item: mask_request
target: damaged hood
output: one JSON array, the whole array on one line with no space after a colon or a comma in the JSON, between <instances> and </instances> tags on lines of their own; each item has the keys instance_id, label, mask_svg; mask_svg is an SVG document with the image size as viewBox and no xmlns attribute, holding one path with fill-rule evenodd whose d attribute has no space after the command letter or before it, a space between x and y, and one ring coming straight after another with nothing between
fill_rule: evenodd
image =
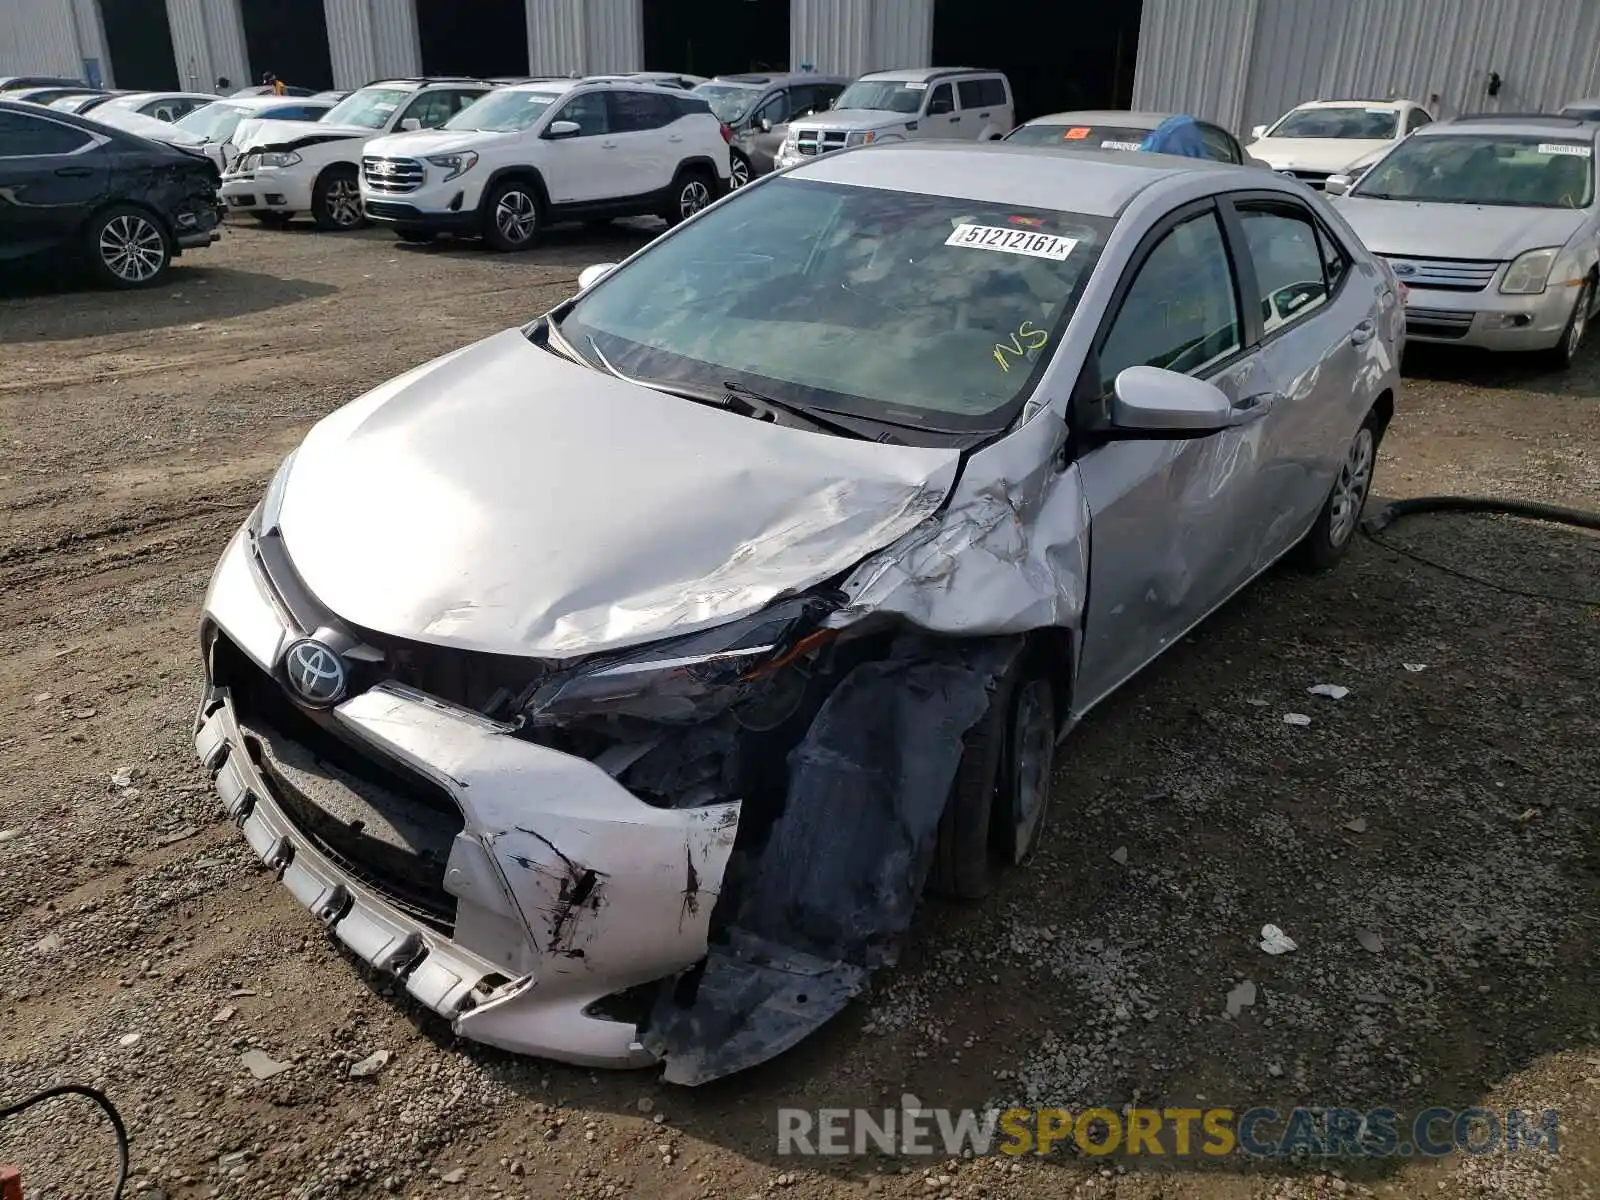
<instances>
[{"instance_id":1,"label":"damaged hood","mask_svg":"<svg viewBox=\"0 0 1600 1200\"><path fill-rule=\"evenodd\" d=\"M394 636L464 649L559 658L615 649L715 625L757 610L778 596L822 583L905 534L938 509L958 473L958 452L857 441L758 421L661 393L582 367L532 345L520 330L509 330L424 365L370 392L316 424L298 451L284 485L278 523L288 553L308 589L348 622Z\"/></svg>"},{"instance_id":2,"label":"damaged hood","mask_svg":"<svg viewBox=\"0 0 1600 1200\"><path fill-rule=\"evenodd\" d=\"M345 125L330 125L321 121L298 121L271 119L252 119L236 129L233 141L243 150L255 150L293 142L317 141L321 142L360 139L366 141L382 135L382 131L363 126Z\"/></svg>"}]
</instances>

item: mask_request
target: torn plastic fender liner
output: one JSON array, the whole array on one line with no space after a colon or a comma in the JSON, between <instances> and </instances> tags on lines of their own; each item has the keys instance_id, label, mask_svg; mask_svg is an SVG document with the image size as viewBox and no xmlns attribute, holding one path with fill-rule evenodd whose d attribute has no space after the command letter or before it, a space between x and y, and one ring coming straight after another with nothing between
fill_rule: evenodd
<instances>
[{"instance_id":1,"label":"torn plastic fender liner","mask_svg":"<svg viewBox=\"0 0 1600 1200\"><path fill-rule=\"evenodd\" d=\"M667 1081L693 1085L725 1076L773 1058L837 1015L873 969L892 962L912 917L931 863L939 824L962 754L964 736L986 713L994 685L1023 647L1021 637L947 640L907 633L897 640L888 658L861 664L841 680L790 757L788 800L755 860L730 868L712 918L713 928L730 930L727 941L712 946L693 998L686 1006L665 988L640 1038L664 1062Z\"/></svg>"},{"instance_id":2,"label":"torn plastic fender liner","mask_svg":"<svg viewBox=\"0 0 1600 1200\"><path fill-rule=\"evenodd\" d=\"M877 614L896 614L927 631L963 635L1016 634L1047 627L1078 628L1085 603L1089 549L1089 507L1076 463L1062 468L1056 451L1066 438L1063 423L1053 411L1044 408L1013 435L970 458L941 518L924 523L863 563L846 580L842 589L850 599L830 623L841 625Z\"/></svg>"}]
</instances>

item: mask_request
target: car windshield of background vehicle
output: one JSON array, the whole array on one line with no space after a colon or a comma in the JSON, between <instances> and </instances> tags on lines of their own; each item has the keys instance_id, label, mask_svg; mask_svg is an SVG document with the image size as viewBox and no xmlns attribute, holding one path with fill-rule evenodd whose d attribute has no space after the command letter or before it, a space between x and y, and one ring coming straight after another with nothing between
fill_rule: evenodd
<instances>
[{"instance_id":1,"label":"car windshield of background vehicle","mask_svg":"<svg viewBox=\"0 0 1600 1200\"><path fill-rule=\"evenodd\" d=\"M1297 109L1286 116L1265 135L1272 138L1385 140L1395 137L1399 118L1398 111L1387 108L1369 108L1359 105Z\"/></svg>"},{"instance_id":2,"label":"car windshield of background vehicle","mask_svg":"<svg viewBox=\"0 0 1600 1200\"><path fill-rule=\"evenodd\" d=\"M201 106L174 123L175 127L210 141L221 141L227 139L251 110L244 106L219 102Z\"/></svg>"},{"instance_id":3,"label":"car windshield of background vehicle","mask_svg":"<svg viewBox=\"0 0 1600 1200\"><path fill-rule=\"evenodd\" d=\"M1022 126L1012 132L1005 140L1026 145L1056 145L1068 148L1081 148L1119 150L1138 150L1151 130L1121 126L1093 125L1034 124Z\"/></svg>"},{"instance_id":4,"label":"car windshield of background vehicle","mask_svg":"<svg viewBox=\"0 0 1600 1200\"><path fill-rule=\"evenodd\" d=\"M324 120L330 125L345 125L376 129L383 128L396 110L412 93L403 89L369 88L356 91L329 111Z\"/></svg>"},{"instance_id":5,"label":"car windshield of background vehicle","mask_svg":"<svg viewBox=\"0 0 1600 1200\"><path fill-rule=\"evenodd\" d=\"M1438 135L1409 138L1363 176L1350 194L1363 198L1514 207L1585 208L1594 200L1593 142L1542 140L1537 136L1494 136Z\"/></svg>"},{"instance_id":6,"label":"car windshield of background vehicle","mask_svg":"<svg viewBox=\"0 0 1600 1200\"><path fill-rule=\"evenodd\" d=\"M905 114L919 112L928 89L927 83L889 80L861 80L849 85L840 96L834 107L840 110L854 109L888 111Z\"/></svg>"},{"instance_id":7,"label":"car windshield of background vehicle","mask_svg":"<svg viewBox=\"0 0 1600 1200\"><path fill-rule=\"evenodd\" d=\"M489 93L455 115L443 125L443 129L495 132L518 132L530 128L559 97L559 92L501 90Z\"/></svg>"},{"instance_id":8,"label":"car windshield of background vehicle","mask_svg":"<svg viewBox=\"0 0 1600 1200\"><path fill-rule=\"evenodd\" d=\"M101 106L92 110L84 119L158 142L179 145L200 145L207 139L188 130L180 129L177 125L124 108L111 108L107 106Z\"/></svg>"},{"instance_id":9,"label":"car windshield of background vehicle","mask_svg":"<svg viewBox=\"0 0 1600 1200\"><path fill-rule=\"evenodd\" d=\"M1114 221L1075 213L795 179L777 179L719 206L606 277L574 305L558 327L569 344L592 359L591 339L618 372L645 379L715 388L728 380L795 405L951 432L1002 429L1026 398L1051 355Z\"/></svg>"},{"instance_id":10,"label":"car windshield of background vehicle","mask_svg":"<svg viewBox=\"0 0 1600 1200\"><path fill-rule=\"evenodd\" d=\"M705 83L692 88L692 94L705 98L717 120L730 125L736 124L742 120L763 93L759 88L720 83Z\"/></svg>"}]
</instances>

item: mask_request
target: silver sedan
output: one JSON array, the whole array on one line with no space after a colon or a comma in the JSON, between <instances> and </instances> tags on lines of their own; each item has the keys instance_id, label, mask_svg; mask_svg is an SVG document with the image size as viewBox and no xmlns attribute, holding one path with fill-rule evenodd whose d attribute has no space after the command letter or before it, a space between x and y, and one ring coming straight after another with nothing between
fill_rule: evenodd
<instances>
[{"instance_id":1,"label":"silver sedan","mask_svg":"<svg viewBox=\"0 0 1600 1200\"><path fill-rule=\"evenodd\" d=\"M1507 351L1544 351L1559 368L1569 366L1600 303L1600 205L1595 180L1598 125L1571 117L1464 118L1423 127L1374 163L1353 183L1337 175L1328 181L1338 209L1370 249L1388 261L1405 288L1408 339Z\"/></svg>"},{"instance_id":2,"label":"silver sedan","mask_svg":"<svg viewBox=\"0 0 1600 1200\"><path fill-rule=\"evenodd\" d=\"M1401 311L1396 282L1320 197L1290 179L1198 159L914 142L832 154L737 191L621 263L588 269L579 295L547 314L396 377L316 424L227 547L204 602L205 687L195 744L249 845L334 937L478 1042L574 1063L615 1067L663 1064L667 1080L694 1085L772 1058L835 1015L895 953L924 887L976 898L1039 845L1059 742L1090 709L1283 556L1329 568L1350 546L1400 388Z\"/></svg>"}]
</instances>

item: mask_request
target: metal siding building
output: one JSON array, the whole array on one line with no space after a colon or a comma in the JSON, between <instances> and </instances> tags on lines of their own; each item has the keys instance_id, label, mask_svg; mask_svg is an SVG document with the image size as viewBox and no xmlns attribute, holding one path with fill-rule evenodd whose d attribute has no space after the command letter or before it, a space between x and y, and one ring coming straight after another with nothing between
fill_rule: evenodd
<instances>
[{"instance_id":1,"label":"metal siding building","mask_svg":"<svg viewBox=\"0 0 1600 1200\"><path fill-rule=\"evenodd\" d=\"M639 70L643 66L642 0L525 0L529 48L529 72L533 74L612 73Z\"/></svg>"},{"instance_id":2,"label":"metal siding building","mask_svg":"<svg viewBox=\"0 0 1600 1200\"><path fill-rule=\"evenodd\" d=\"M238 81L251 78L250 67L239 0L166 0L171 39L181 89L211 92L219 75Z\"/></svg>"},{"instance_id":3,"label":"metal siding building","mask_svg":"<svg viewBox=\"0 0 1600 1200\"><path fill-rule=\"evenodd\" d=\"M324 0L327 35L335 88L352 89L377 78L417 75L422 70L416 10L413 0Z\"/></svg>"},{"instance_id":4,"label":"metal siding building","mask_svg":"<svg viewBox=\"0 0 1600 1200\"><path fill-rule=\"evenodd\" d=\"M927 65L932 51L933 0L792 0L790 14L790 64L810 63L818 72L851 76L889 67Z\"/></svg>"},{"instance_id":5,"label":"metal siding building","mask_svg":"<svg viewBox=\"0 0 1600 1200\"><path fill-rule=\"evenodd\" d=\"M97 58L105 73L103 44L91 44L80 33L74 6L69 0L0 0L0 74L38 74L81 77L85 70L85 59ZM98 37L98 23L90 27Z\"/></svg>"},{"instance_id":6,"label":"metal siding building","mask_svg":"<svg viewBox=\"0 0 1600 1200\"><path fill-rule=\"evenodd\" d=\"M1251 0L1144 0L1133 100L1134 108L1194 113L1243 133L1304 101L1321 98L1410 98L1430 106L1438 117L1474 111L1534 111L1554 109L1570 99L1600 93L1600 5L1591 0ZM1491 72L1503 81L1497 97L1486 92Z\"/></svg>"}]
</instances>

